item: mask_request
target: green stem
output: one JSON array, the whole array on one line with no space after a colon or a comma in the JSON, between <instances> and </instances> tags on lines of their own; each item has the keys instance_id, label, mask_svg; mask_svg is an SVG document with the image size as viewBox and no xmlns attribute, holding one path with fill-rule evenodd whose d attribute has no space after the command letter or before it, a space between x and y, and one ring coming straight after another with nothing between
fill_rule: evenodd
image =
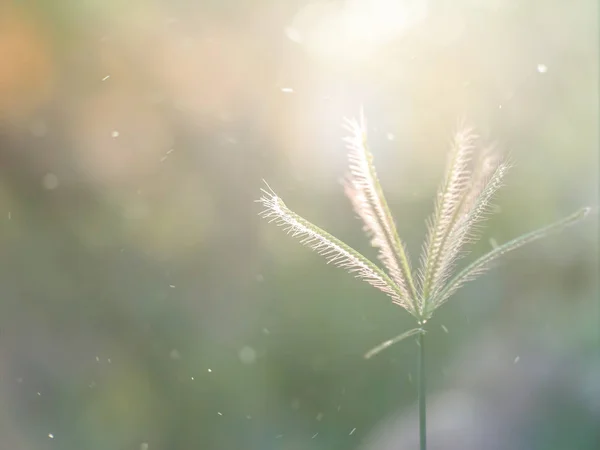
<instances>
[{"instance_id":1,"label":"green stem","mask_svg":"<svg viewBox=\"0 0 600 450\"><path fill-rule=\"evenodd\" d=\"M425 363L424 359L425 355L424 338L425 333L420 333L418 338L419 350L418 377L418 391L419 413L419 423L420 445L420 450L426 450L427 447L426 442L426 380Z\"/></svg>"}]
</instances>

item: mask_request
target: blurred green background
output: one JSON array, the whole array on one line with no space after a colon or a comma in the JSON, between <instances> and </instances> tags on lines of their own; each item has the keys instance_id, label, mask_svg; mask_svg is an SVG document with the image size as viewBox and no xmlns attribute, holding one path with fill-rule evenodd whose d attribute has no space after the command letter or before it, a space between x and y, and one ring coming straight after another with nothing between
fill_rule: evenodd
<instances>
[{"instance_id":1,"label":"blurred green background","mask_svg":"<svg viewBox=\"0 0 600 450\"><path fill-rule=\"evenodd\" d=\"M372 347L414 325L409 316L379 292L335 268L256 215L263 177L294 210L374 257L339 183L346 169L341 120L365 107L377 168L400 230L416 263L450 139L460 118L467 117L485 140L495 143L516 162L481 242L473 249L473 257L504 241L598 201L598 5L596 1L500 0L415 1L391 0L304 1L294 0L133 0L5 0L0 3L0 217L0 449L388 450L416 448L415 343L407 340L367 362L361 356ZM583 224L510 255L498 268L463 289L431 320L428 337L430 449L590 450L600 448L600 388L597 211Z\"/></svg>"}]
</instances>

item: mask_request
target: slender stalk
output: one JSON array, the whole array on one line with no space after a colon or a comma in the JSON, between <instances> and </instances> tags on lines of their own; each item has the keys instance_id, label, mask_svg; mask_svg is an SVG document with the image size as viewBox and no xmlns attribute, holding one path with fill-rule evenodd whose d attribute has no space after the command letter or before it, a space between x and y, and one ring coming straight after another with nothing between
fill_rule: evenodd
<instances>
[{"instance_id":1,"label":"slender stalk","mask_svg":"<svg viewBox=\"0 0 600 450\"><path fill-rule=\"evenodd\" d=\"M426 450L427 447L426 442L426 381L425 362L424 358L425 356L424 337L425 333L420 333L418 339L419 348L418 379L418 391L419 413L419 424L420 446L420 450Z\"/></svg>"}]
</instances>

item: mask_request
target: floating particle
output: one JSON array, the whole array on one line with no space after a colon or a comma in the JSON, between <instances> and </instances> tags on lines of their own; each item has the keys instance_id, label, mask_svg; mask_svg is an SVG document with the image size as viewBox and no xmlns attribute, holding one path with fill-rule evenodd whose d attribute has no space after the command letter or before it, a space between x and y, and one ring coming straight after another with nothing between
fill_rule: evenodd
<instances>
[{"instance_id":1,"label":"floating particle","mask_svg":"<svg viewBox=\"0 0 600 450\"><path fill-rule=\"evenodd\" d=\"M170 284L169 286L170 288L174 288L177 286Z\"/></svg>"},{"instance_id":2,"label":"floating particle","mask_svg":"<svg viewBox=\"0 0 600 450\"><path fill-rule=\"evenodd\" d=\"M115 138L119 137L120 133L118 131L114 130L113 132L112 130L111 137Z\"/></svg>"},{"instance_id":3,"label":"floating particle","mask_svg":"<svg viewBox=\"0 0 600 450\"><path fill-rule=\"evenodd\" d=\"M53 190L57 188L59 184L59 182L58 178L55 174L51 173L46 173L42 179L42 185L45 189L49 190Z\"/></svg>"},{"instance_id":4,"label":"floating particle","mask_svg":"<svg viewBox=\"0 0 600 450\"><path fill-rule=\"evenodd\" d=\"M286 27L284 31L287 37L287 38L296 43L301 43L303 42L303 38L300 32L296 29L292 27Z\"/></svg>"},{"instance_id":5,"label":"floating particle","mask_svg":"<svg viewBox=\"0 0 600 450\"><path fill-rule=\"evenodd\" d=\"M516 356L513 362L515 364L517 364L519 362L520 358L520 356Z\"/></svg>"},{"instance_id":6,"label":"floating particle","mask_svg":"<svg viewBox=\"0 0 600 450\"><path fill-rule=\"evenodd\" d=\"M95 358L97 362L100 362L100 359L97 355Z\"/></svg>"},{"instance_id":7,"label":"floating particle","mask_svg":"<svg viewBox=\"0 0 600 450\"><path fill-rule=\"evenodd\" d=\"M182 357L177 349L172 349L169 354L169 357L174 360L178 360Z\"/></svg>"},{"instance_id":8,"label":"floating particle","mask_svg":"<svg viewBox=\"0 0 600 450\"><path fill-rule=\"evenodd\" d=\"M51 433L49 433L48 436L50 439L54 439L54 435Z\"/></svg>"},{"instance_id":9,"label":"floating particle","mask_svg":"<svg viewBox=\"0 0 600 450\"><path fill-rule=\"evenodd\" d=\"M389 132L388 134L387 132L387 138L389 141L393 141L395 139L395 135L393 133Z\"/></svg>"},{"instance_id":10,"label":"floating particle","mask_svg":"<svg viewBox=\"0 0 600 450\"><path fill-rule=\"evenodd\" d=\"M324 415L322 412L319 412L316 417L315 419L318 421L321 421L323 419Z\"/></svg>"},{"instance_id":11,"label":"floating particle","mask_svg":"<svg viewBox=\"0 0 600 450\"><path fill-rule=\"evenodd\" d=\"M172 152L173 154L174 149L171 149L167 151L165 155L161 158L160 162L164 162L168 157Z\"/></svg>"},{"instance_id":12,"label":"floating particle","mask_svg":"<svg viewBox=\"0 0 600 450\"><path fill-rule=\"evenodd\" d=\"M208 371L210 374L212 371L212 369L209 368Z\"/></svg>"},{"instance_id":13,"label":"floating particle","mask_svg":"<svg viewBox=\"0 0 600 450\"><path fill-rule=\"evenodd\" d=\"M149 444L145 442L144 442L140 444L140 450L148 450L149 448Z\"/></svg>"},{"instance_id":14,"label":"floating particle","mask_svg":"<svg viewBox=\"0 0 600 450\"><path fill-rule=\"evenodd\" d=\"M263 328L262 330L263 334L268 335L270 334L270 330L267 328Z\"/></svg>"},{"instance_id":15,"label":"floating particle","mask_svg":"<svg viewBox=\"0 0 600 450\"><path fill-rule=\"evenodd\" d=\"M285 87L286 88L281 88L281 91L284 93L292 93L294 92L293 88Z\"/></svg>"},{"instance_id":16,"label":"floating particle","mask_svg":"<svg viewBox=\"0 0 600 450\"><path fill-rule=\"evenodd\" d=\"M103 77L101 81L103 81L103 82L109 79L110 77L110 75L105 75L107 76Z\"/></svg>"},{"instance_id":17,"label":"floating particle","mask_svg":"<svg viewBox=\"0 0 600 450\"><path fill-rule=\"evenodd\" d=\"M548 71L548 67L544 64L540 63L537 65L537 69L538 73L543 74L547 72Z\"/></svg>"},{"instance_id":18,"label":"floating particle","mask_svg":"<svg viewBox=\"0 0 600 450\"><path fill-rule=\"evenodd\" d=\"M253 364L256 360L256 352L252 347L248 346L245 346L239 351L238 356L242 363L247 364Z\"/></svg>"},{"instance_id":19,"label":"floating particle","mask_svg":"<svg viewBox=\"0 0 600 450\"><path fill-rule=\"evenodd\" d=\"M189 378L192 379L190 380L194 381L194 377L193 376Z\"/></svg>"},{"instance_id":20,"label":"floating particle","mask_svg":"<svg viewBox=\"0 0 600 450\"><path fill-rule=\"evenodd\" d=\"M246 418L246 419L251 420L252 418L252 416L251 415L247 415Z\"/></svg>"},{"instance_id":21,"label":"floating particle","mask_svg":"<svg viewBox=\"0 0 600 450\"><path fill-rule=\"evenodd\" d=\"M497 242L494 238L490 238L489 241L490 244L493 249L496 249L498 247L498 243Z\"/></svg>"},{"instance_id":22,"label":"floating particle","mask_svg":"<svg viewBox=\"0 0 600 450\"><path fill-rule=\"evenodd\" d=\"M356 427L352 429L349 434L350 435L354 434L355 430L356 432Z\"/></svg>"},{"instance_id":23,"label":"floating particle","mask_svg":"<svg viewBox=\"0 0 600 450\"><path fill-rule=\"evenodd\" d=\"M319 432L315 433L311 438L312 439L314 439L318 436Z\"/></svg>"},{"instance_id":24,"label":"floating particle","mask_svg":"<svg viewBox=\"0 0 600 450\"><path fill-rule=\"evenodd\" d=\"M221 412L217 412L218 415L223 416L223 414Z\"/></svg>"},{"instance_id":25,"label":"floating particle","mask_svg":"<svg viewBox=\"0 0 600 450\"><path fill-rule=\"evenodd\" d=\"M442 323L441 327L445 333L448 333L449 332L448 328L444 325Z\"/></svg>"}]
</instances>

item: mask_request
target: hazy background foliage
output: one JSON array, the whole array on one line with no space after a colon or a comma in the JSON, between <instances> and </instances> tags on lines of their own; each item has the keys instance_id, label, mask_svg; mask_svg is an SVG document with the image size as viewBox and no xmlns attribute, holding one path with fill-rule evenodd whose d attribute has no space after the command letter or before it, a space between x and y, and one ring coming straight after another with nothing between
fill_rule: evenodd
<instances>
[{"instance_id":1,"label":"hazy background foliage","mask_svg":"<svg viewBox=\"0 0 600 450\"><path fill-rule=\"evenodd\" d=\"M257 217L260 180L266 178L292 209L373 257L340 184L346 165L341 120L365 105L377 167L400 231L416 261L453 129L461 117L468 117L482 135L510 153L516 164L497 202L499 208L475 253L529 230L598 201L598 14L596 1L519 0L499 1L356 0L323 2L268 0L88 1L3 0L0 5L0 287L0 447L8 449L245 449L359 449L416 448L415 344L406 341L368 362L361 358L367 349L413 326L412 319L385 296L336 269ZM600 389L597 214L582 225L511 255L500 267L463 290L436 314L428 334L431 449L599 449Z\"/></svg>"}]
</instances>

